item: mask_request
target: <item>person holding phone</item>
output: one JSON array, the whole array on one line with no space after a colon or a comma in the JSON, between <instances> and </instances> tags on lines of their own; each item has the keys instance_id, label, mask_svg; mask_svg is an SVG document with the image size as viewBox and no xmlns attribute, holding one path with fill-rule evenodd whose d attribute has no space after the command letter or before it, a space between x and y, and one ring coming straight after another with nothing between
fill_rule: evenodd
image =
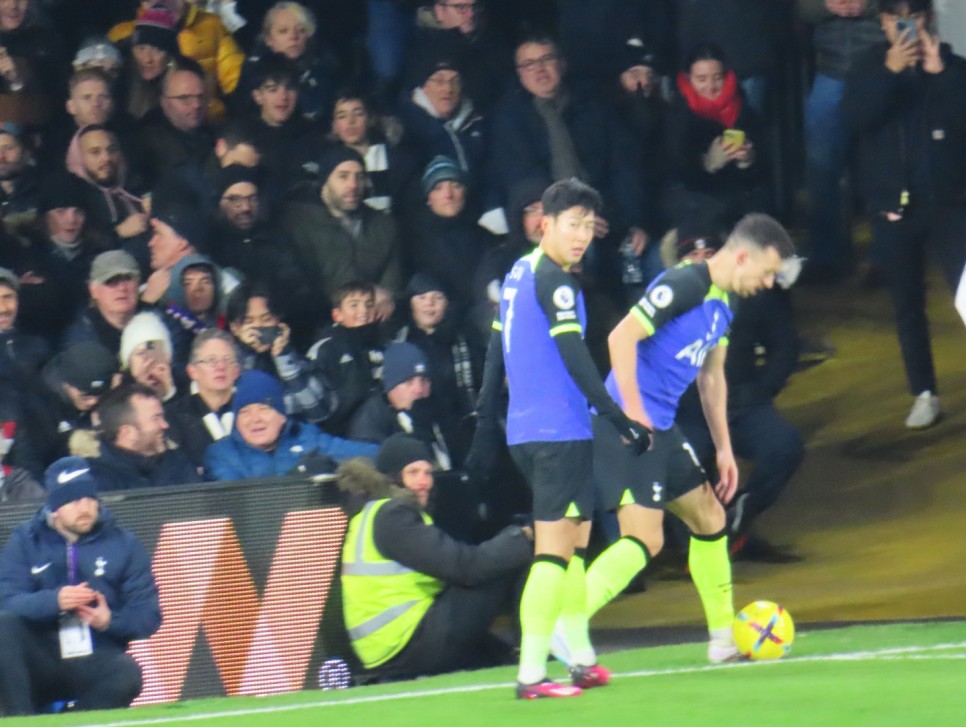
<instances>
[{"instance_id":1,"label":"person holding phone","mask_svg":"<svg viewBox=\"0 0 966 727\"><path fill-rule=\"evenodd\" d=\"M966 258L966 168L963 163L966 147L966 59L954 54L948 44L941 43L934 29L934 10L932 0L879 0L879 19L886 39L857 60L847 78L842 107L848 129L859 141L857 184L870 217L875 243L882 251L884 271L895 309L898 337L909 388L915 399L904 424L911 430L935 425L941 414L926 311L926 250L932 250L952 291L956 289Z\"/></svg>"},{"instance_id":2,"label":"person holding phone","mask_svg":"<svg viewBox=\"0 0 966 727\"><path fill-rule=\"evenodd\" d=\"M671 107L668 137L670 189L665 201L671 226L696 216L718 218L731 225L746 212L765 211L770 207L766 172L767 164L763 162L760 141L764 136L760 117L745 100L736 75L728 66L721 49L709 44L701 44L692 50L677 78L680 99Z\"/></svg>"}]
</instances>

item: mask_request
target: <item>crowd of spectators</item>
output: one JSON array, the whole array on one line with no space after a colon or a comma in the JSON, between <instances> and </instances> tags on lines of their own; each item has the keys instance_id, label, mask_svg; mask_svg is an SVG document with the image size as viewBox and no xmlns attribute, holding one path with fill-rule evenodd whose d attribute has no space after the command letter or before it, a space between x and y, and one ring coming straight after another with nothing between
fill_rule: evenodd
<instances>
[{"instance_id":1,"label":"crowd of spectators","mask_svg":"<svg viewBox=\"0 0 966 727\"><path fill-rule=\"evenodd\" d=\"M763 3L723 0L501 2L378 0L362 3L154 0L74 4L55 0L0 2L0 388L5 421L16 427L3 464L40 482L45 465L66 454L87 456L117 488L282 474L301 464L276 452L296 436L316 469L403 431L427 443L439 470L460 469L471 447L485 339L504 273L540 239L540 194L551 181L577 176L601 191L605 205L595 227L597 241L577 272L588 295L591 349L663 266L659 241L685 222L721 232L748 211L774 212L772 173L775 72L796 17L815 26L818 72L806 115L815 276L837 274L851 262L841 203L820 214L848 156L840 126L860 123L852 105L837 106L861 49L889 47L873 3L862 0ZM900 326L914 386L934 392L928 357L919 365L921 317ZM253 425L235 391L246 381L265 398ZM928 3L885 3L883 14L928 10ZM256 448L271 458L225 454L231 448ZM896 284L898 306L919 292Z\"/></svg>"},{"instance_id":2,"label":"crowd of spectators","mask_svg":"<svg viewBox=\"0 0 966 727\"><path fill-rule=\"evenodd\" d=\"M884 271L896 307L901 348L915 402L906 426L929 427L940 415L924 305L924 247L936 245L951 285L963 271L966 125L962 97L966 63L937 39L929 0L488 0L284 0L0 0L0 501L52 499L61 508L89 498L86 489L67 496L48 493L44 470L67 455L105 490L334 472L345 459L376 456L380 444L403 441L437 472L478 469L473 454L484 347L506 272L541 240L543 191L554 181L576 177L598 189L605 203L595 222L595 244L575 270L587 295L589 347L606 370L602 340L647 284L667 266L712 255L720 235L748 212L779 213L774 186L781 144L776 107L791 42L810 27L814 53L814 82L804 102L809 281L837 282L854 269L848 196L839 189L854 145L859 153L856 178L876 233L870 260ZM728 366L729 416L737 452L755 463L754 473L728 512L733 537L747 538L752 520L774 502L803 459L802 438L772 404L796 364L798 341L787 291L773 289L752 300L736 317ZM492 476L489 513L504 524L525 506L506 451L485 466ZM703 460L714 460L704 416L685 396L679 418ZM422 533L428 488L406 513ZM22 639L18 622L2 625Z\"/></svg>"}]
</instances>

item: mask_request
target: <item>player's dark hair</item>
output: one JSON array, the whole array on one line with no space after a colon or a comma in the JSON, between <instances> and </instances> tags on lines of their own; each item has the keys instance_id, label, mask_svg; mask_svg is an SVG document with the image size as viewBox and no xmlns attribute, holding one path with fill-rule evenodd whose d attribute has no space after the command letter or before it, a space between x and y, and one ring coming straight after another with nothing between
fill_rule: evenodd
<instances>
[{"instance_id":1,"label":"player's dark hair","mask_svg":"<svg viewBox=\"0 0 966 727\"><path fill-rule=\"evenodd\" d=\"M879 13L897 14L903 7L907 8L909 14L921 13L933 13L933 4L932 0L879 0Z\"/></svg>"},{"instance_id":2,"label":"player's dark hair","mask_svg":"<svg viewBox=\"0 0 966 727\"><path fill-rule=\"evenodd\" d=\"M106 441L112 443L116 442L122 425L135 424L135 413L132 401L135 396L148 397L158 399L157 393L145 385L135 382L129 382L109 391L100 398L95 409L100 421L99 427L102 438Z\"/></svg>"},{"instance_id":3,"label":"player's dark hair","mask_svg":"<svg viewBox=\"0 0 966 727\"><path fill-rule=\"evenodd\" d=\"M340 307L345 298L353 294L360 294L375 296L375 285L371 282L359 280L353 280L341 285L333 291L330 297L332 307L336 308Z\"/></svg>"},{"instance_id":4,"label":"player's dark hair","mask_svg":"<svg viewBox=\"0 0 966 727\"><path fill-rule=\"evenodd\" d=\"M740 220L734 228L727 241L726 246L732 247L741 244L751 245L760 249L771 247L775 248L781 258L786 259L792 257L795 253L795 245L789 234L781 224L771 216L760 213L753 213L747 215Z\"/></svg>"},{"instance_id":5,"label":"player's dark hair","mask_svg":"<svg viewBox=\"0 0 966 727\"><path fill-rule=\"evenodd\" d=\"M542 195L543 215L554 217L574 207L580 207L598 214L602 208L602 200L600 195L595 189L575 178L554 182Z\"/></svg>"}]
</instances>

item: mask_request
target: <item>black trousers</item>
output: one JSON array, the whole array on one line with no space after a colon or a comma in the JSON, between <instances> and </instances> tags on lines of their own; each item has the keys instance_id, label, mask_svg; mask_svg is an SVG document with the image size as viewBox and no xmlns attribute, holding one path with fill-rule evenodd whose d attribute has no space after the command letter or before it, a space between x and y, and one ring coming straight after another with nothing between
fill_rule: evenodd
<instances>
[{"instance_id":1,"label":"black trousers","mask_svg":"<svg viewBox=\"0 0 966 727\"><path fill-rule=\"evenodd\" d=\"M0 612L0 699L5 716L37 714L47 703L62 700L74 700L78 710L109 709L129 706L142 690L141 668L134 659L119 649L97 648L91 656L61 660L57 627L49 624L36 624L12 613Z\"/></svg>"},{"instance_id":2,"label":"black trousers","mask_svg":"<svg viewBox=\"0 0 966 727\"><path fill-rule=\"evenodd\" d=\"M399 654L375 671L383 679L404 679L465 669L483 668L513 663L510 645L501 642L489 632L491 624L504 606L512 607L525 569L520 573L493 580L476 587L450 586L437 597L408 644Z\"/></svg>"},{"instance_id":3,"label":"black trousers","mask_svg":"<svg viewBox=\"0 0 966 727\"><path fill-rule=\"evenodd\" d=\"M910 391L916 395L928 390L936 394L937 388L926 309L926 290L925 277L927 249L933 252L951 289L955 291L966 260L966 207L928 207L908 210L900 221L891 222L881 215L873 216L873 232L878 249L882 251L884 271L895 309L897 333Z\"/></svg>"}]
</instances>

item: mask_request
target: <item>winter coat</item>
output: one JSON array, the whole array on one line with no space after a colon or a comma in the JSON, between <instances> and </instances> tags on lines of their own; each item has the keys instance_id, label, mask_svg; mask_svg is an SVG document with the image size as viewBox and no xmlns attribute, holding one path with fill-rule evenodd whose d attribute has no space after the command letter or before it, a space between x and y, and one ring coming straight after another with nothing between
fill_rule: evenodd
<instances>
[{"instance_id":1,"label":"winter coat","mask_svg":"<svg viewBox=\"0 0 966 727\"><path fill-rule=\"evenodd\" d=\"M205 71L209 87L207 117L209 122L217 123L225 119L225 110L221 97L232 93L238 84L245 56L223 24L219 16L200 9L194 5L188 5L178 36L178 43L181 54L198 62ZM108 39L113 43L118 44L128 40L135 30L137 21L132 19L115 25L108 33ZM139 9L138 16L144 11Z\"/></svg>"},{"instance_id":2,"label":"winter coat","mask_svg":"<svg viewBox=\"0 0 966 727\"><path fill-rule=\"evenodd\" d=\"M99 491L124 490L169 485L176 485L197 483L202 480L184 452L179 449L169 449L161 454L148 457L121 449L101 439L100 446L100 456L89 460L92 474L98 483Z\"/></svg>"},{"instance_id":3,"label":"winter coat","mask_svg":"<svg viewBox=\"0 0 966 727\"><path fill-rule=\"evenodd\" d=\"M91 588L103 594L111 611L111 622L104 631L91 629L94 649L125 650L131 640L149 638L162 624L156 583L151 571L149 553L130 531L116 525L112 513L102 504L97 522L90 532L80 537L74 546L77 556L76 582L87 582ZM33 623L47 627L52 637L57 633L60 612L57 596L60 588L68 583L68 549L66 540L47 523L47 509L43 506L34 517L16 527L0 556L0 609L16 614Z\"/></svg>"},{"instance_id":4,"label":"winter coat","mask_svg":"<svg viewBox=\"0 0 966 727\"><path fill-rule=\"evenodd\" d=\"M900 210L903 191L909 191L912 205L927 203L947 205L966 205L966 93L966 59L953 54L949 46L944 44L941 50L946 69L940 74L928 74L916 69L895 74L885 67L886 44L882 44L870 50L856 61L848 75L842 101L842 108L847 128L858 140L858 186L870 213Z\"/></svg>"},{"instance_id":5,"label":"winter coat","mask_svg":"<svg viewBox=\"0 0 966 727\"><path fill-rule=\"evenodd\" d=\"M584 181L601 193L605 204L604 217L609 221L612 232L620 235L630 226L643 226L644 221L641 212L642 188L637 162L639 156L633 138L620 122L616 114L609 110L596 96L570 91L570 99L563 112L563 117L585 175ZM534 97L518 85L507 93L494 110L491 119L491 143L490 154L497 179L504 195L518 182L533 177L551 178L551 148L546 124L534 104Z\"/></svg>"},{"instance_id":6,"label":"winter coat","mask_svg":"<svg viewBox=\"0 0 966 727\"><path fill-rule=\"evenodd\" d=\"M253 447L244 440L238 430L234 429L230 435L210 445L205 454L205 465L206 477L211 480L233 480L284 476L291 473L304 457L314 452L328 457L338 462L354 457L374 457L379 448L372 444L335 437L323 432L314 425L301 423L290 419L283 426L277 446L270 452Z\"/></svg>"},{"instance_id":7,"label":"winter coat","mask_svg":"<svg viewBox=\"0 0 966 727\"><path fill-rule=\"evenodd\" d=\"M328 295L340 286L354 280L368 281L396 292L402 288L402 276L399 247L395 223L387 214L375 211L364 205L360 206L357 214L361 217L361 234L356 238L343 226L342 222L331 214L326 206L320 201L294 202L287 205L281 220L282 229L290 236L307 268L307 274L311 284L321 295Z\"/></svg>"},{"instance_id":8,"label":"winter coat","mask_svg":"<svg viewBox=\"0 0 966 727\"><path fill-rule=\"evenodd\" d=\"M828 10L826 0L798 0L798 16L807 23L814 23L813 42L816 72L833 78L844 79L855 60L873 46L882 42L883 34L874 3L868 2L864 14L858 17L843 17L835 15Z\"/></svg>"}]
</instances>

